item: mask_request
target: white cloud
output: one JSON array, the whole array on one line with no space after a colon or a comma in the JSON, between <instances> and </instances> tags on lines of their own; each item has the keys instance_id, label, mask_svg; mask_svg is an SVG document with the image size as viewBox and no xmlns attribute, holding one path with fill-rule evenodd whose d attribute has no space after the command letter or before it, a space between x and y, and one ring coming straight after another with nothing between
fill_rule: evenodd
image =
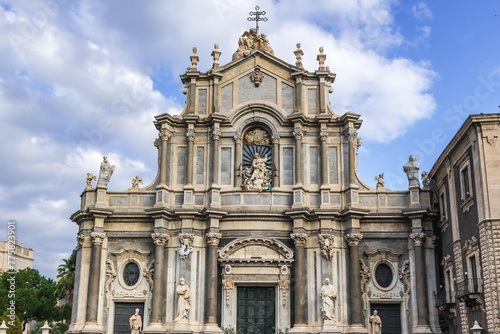
<instances>
[{"instance_id":1,"label":"white cloud","mask_svg":"<svg viewBox=\"0 0 500 334\"><path fill-rule=\"evenodd\" d=\"M413 5L412 10L414 17L418 19L419 20L429 20L433 18L433 16L432 12L425 2L420 2L414 6Z\"/></svg>"}]
</instances>

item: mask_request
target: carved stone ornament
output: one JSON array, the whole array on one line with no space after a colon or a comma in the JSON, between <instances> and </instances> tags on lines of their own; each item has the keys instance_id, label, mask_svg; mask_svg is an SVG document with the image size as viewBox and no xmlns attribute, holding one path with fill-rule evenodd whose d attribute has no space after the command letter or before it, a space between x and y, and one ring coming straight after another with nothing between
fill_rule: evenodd
<instances>
[{"instance_id":1,"label":"carved stone ornament","mask_svg":"<svg viewBox=\"0 0 500 334\"><path fill-rule=\"evenodd\" d=\"M186 135L188 141L190 142L194 142L195 137L195 133L193 132L187 132Z\"/></svg>"},{"instance_id":2,"label":"carved stone ornament","mask_svg":"<svg viewBox=\"0 0 500 334\"><path fill-rule=\"evenodd\" d=\"M168 234L160 233L152 233L151 236L155 245L159 245L166 246L164 245L168 242L169 238Z\"/></svg>"},{"instance_id":3,"label":"carved stone ornament","mask_svg":"<svg viewBox=\"0 0 500 334\"><path fill-rule=\"evenodd\" d=\"M365 253L371 263L375 263L381 261L386 261L394 263L397 263L399 258L403 253L398 251L395 251L391 249L387 248L378 248L380 249L369 251L365 251Z\"/></svg>"},{"instance_id":4,"label":"carved stone ornament","mask_svg":"<svg viewBox=\"0 0 500 334\"><path fill-rule=\"evenodd\" d=\"M143 269L143 276L146 280L148 283L150 288L150 292L153 292L153 285L154 267L154 261L151 261L150 265L147 267Z\"/></svg>"},{"instance_id":5,"label":"carved stone ornament","mask_svg":"<svg viewBox=\"0 0 500 334\"><path fill-rule=\"evenodd\" d=\"M280 136L278 135L273 135L271 138L272 143L275 144L279 144L280 140Z\"/></svg>"},{"instance_id":6,"label":"carved stone ornament","mask_svg":"<svg viewBox=\"0 0 500 334\"><path fill-rule=\"evenodd\" d=\"M299 246L305 247L307 240L307 234L305 233L294 233L296 234L291 234L291 238L292 238L296 247Z\"/></svg>"},{"instance_id":7,"label":"carved stone ornament","mask_svg":"<svg viewBox=\"0 0 500 334\"><path fill-rule=\"evenodd\" d=\"M319 238L319 242L321 249L321 254L325 259L330 260L332 257L334 253L334 246L333 241L334 243L334 235L332 234L321 234L317 237Z\"/></svg>"},{"instance_id":8,"label":"carved stone ornament","mask_svg":"<svg viewBox=\"0 0 500 334\"><path fill-rule=\"evenodd\" d=\"M215 140L219 140L220 138L221 132L218 130L213 130L212 133L212 139Z\"/></svg>"},{"instance_id":9,"label":"carved stone ornament","mask_svg":"<svg viewBox=\"0 0 500 334\"><path fill-rule=\"evenodd\" d=\"M247 145L268 146L270 143L270 139L268 134L265 130L258 128L252 130L247 132L245 135L245 144Z\"/></svg>"},{"instance_id":10,"label":"carved stone ornament","mask_svg":"<svg viewBox=\"0 0 500 334\"><path fill-rule=\"evenodd\" d=\"M423 171L421 175L422 183L422 184L424 187L428 187L430 184L431 178L429 177L429 173L427 171Z\"/></svg>"},{"instance_id":11,"label":"carved stone ornament","mask_svg":"<svg viewBox=\"0 0 500 334\"><path fill-rule=\"evenodd\" d=\"M285 306L286 306L287 291L290 289L290 281L288 280L279 280L278 282L282 293L282 305Z\"/></svg>"},{"instance_id":12,"label":"carved stone ornament","mask_svg":"<svg viewBox=\"0 0 500 334\"><path fill-rule=\"evenodd\" d=\"M159 133L159 135L161 139L162 140L167 141L171 136L172 135L170 131L166 129L161 129Z\"/></svg>"},{"instance_id":13,"label":"carved stone ornament","mask_svg":"<svg viewBox=\"0 0 500 334\"><path fill-rule=\"evenodd\" d=\"M236 239L232 241L226 245L219 251L219 255L220 259L229 259L231 255L235 253L239 250L245 247L254 246L263 246L274 250L282 257L287 260L293 259L294 255L293 251L279 240L275 239L258 236L250 236ZM277 261L280 259L276 259Z\"/></svg>"},{"instance_id":14,"label":"carved stone ornament","mask_svg":"<svg viewBox=\"0 0 500 334\"><path fill-rule=\"evenodd\" d=\"M297 50L294 51L294 52L296 59L296 66L300 68L303 68L302 59L302 55L303 57L304 53L301 49L301 44L299 43L296 44Z\"/></svg>"},{"instance_id":15,"label":"carved stone ornament","mask_svg":"<svg viewBox=\"0 0 500 334\"><path fill-rule=\"evenodd\" d=\"M303 138L303 131L300 129L295 129L293 133L294 136L296 140L302 140Z\"/></svg>"},{"instance_id":16,"label":"carved stone ornament","mask_svg":"<svg viewBox=\"0 0 500 334\"><path fill-rule=\"evenodd\" d=\"M259 87L260 83L262 83L264 76L264 75L259 67L256 67L250 77L252 82L254 83L255 87Z\"/></svg>"},{"instance_id":17,"label":"carved stone ornament","mask_svg":"<svg viewBox=\"0 0 500 334\"><path fill-rule=\"evenodd\" d=\"M103 242L106 236L106 234L104 233L93 232L90 234L92 241L92 243L95 245L102 245Z\"/></svg>"},{"instance_id":18,"label":"carved stone ornament","mask_svg":"<svg viewBox=\"0 0 500 334\"><path fill-rule=\"evenodd\" d=\"M230 292L234 287L234 282L231 280L223 280L222 283L224 291L225 289L226 295L226 306L229 306L230 304Z\"/></svg>"},{"instance_id":19,"label":"carved stone ornament","mask_svg":"<svg viewBox=\"0 0 500 334\"><path fill-rule=\"evenodd\" d=\"M319 136L320 140L320 141L325 142L327 141L328 137L329 136L327 132L320 132Z\"/></svg>"},{"instance_id":20,"label":"carved stone ornament","mask_svg":"<svg viewBox=\"0 0 500 334\"><path fill-rule=\"evenodd\" d=\"M349 141L354 141L357 135L356 130L352 128L349 128L344 134L345 138Z\"/></svg>"},{"instance_id":21,"label":"carved stone ornament","mask_svg":"<svg viewBox=\"0 0 500 334\"><path fill-rule=\"evenodd\" d=\"M111 165L108 160L107 156L103 156L103 160L101 163L99 176L97 184L107 186L112 175L116 167L115 165Z\"/></svg>"},{"instance_id":22,"label":"carved stone ornament","mask_svg":"<svg viewBox=\"0 0 500 334\"><path fill-rule=\"evenodd\" d=\"M115 255L118 262L126 261L128 259L135 259L139 261L146 262L147 258L151 251L147 251L136 248L129 247L120 250L112 251L112 254Z\"/></svg>"},{"instance_id":23,"label":"carved stone ornament","mask_svg":"<svg viewBox=\"0 0 500 334\"><path fill-rule=\"evenodd\" d=\"M156 148L159 149L161 147L162 139L160 138L156 138L153 143Z\"/></svg>"},{"instance_id":24,"label":"carved stone ornament","mask_svg":"<svg viewBox=\"0 0 500 334\"><path fill-rule=\"evenodd\" d=\"M132 182L132 187L133 189L137 189L139 188L139 184L143 184L143 180L142 177L136 176L136 177L132 179L131 184Z\"/></svg>"},{"instance_id":25,"label":"carved stone ornament","mask_svg":"<svg viewBox=\"0 0 500 334\"><path fill-rule=\"evenodd\" d=\"M114 264L112 260L108 259L107 261L106 259L106 279L105 284L104 291L106 295L106 305L105 309L106 315L109 311L109 308L114 289L113 284L116 279L117 275Z\"/></svg>"},{"instance_id":26,"label":"carved stone ornament","mask_svg":"<svg viewBox=\"0 0 500 334\"><path fill-rule=\"evenodd\" d=\"M77 237L77 247L80 248L83 246L86 236L82 234L78 234Z\"/></svg>"},{"instance_id":27,"label":"carved stone ornament","mask_svg":"<svg viewBox=\"0 0 500 334\"><path fill-rule=\"evenodd\" d=\"M364 292L366 291L364 290L366 286L366 285L371 277L370 269L365 263L363 259L360 259L360 263L361 271L360 269L361 279L361 291Z\"/></svg>"},{"instance_id":28,"label":"carved stone ornament","mask_svg":"<svg viewBox=\"0 0 500 334\"><path fill-rule=\"evenodd\" d=\"M92 180L96 181L96 176L95 176L91 173L87 173L86 183L86 187L85 190L91 190L92 188L92 183L91 185Z\"/></svg>"},{"instance_id":29,"label":"carved stone ornament","mask_svg":"<svg viewBox=\"0 0 500 334\"><path fill-rule=\"evenodd\" d=\"M425 241L425 237L426 237L425 233L421 232L419 233L414 233L410 234L410 238L414 241L414 246L416 247L423 246L423 242Z\"/></svg>"},{"instance_id":30,"label":"carved stone ornament","mask_svg":"<svg viewBox=\"0 0 500 334\"><path fill-rule=\"evenodd\" d=\"M478 241L476 237L472 235L471 239L466 240L462 249L463 249L463 252L467 255L478 249Z\"/></svg>"},{"instance_id":31,"label":"carved stone ornament","mask_svg":"<svg viewBox=\"0 0 500 334\"><path fill-rule=\"evenodd\" d=\"M237 144L241 144L242 142L242 135L236 135L235 134L234 139L236 143Z\"/></svg>"},{"instance_id":32,"label":"carved stone ornament","mask_svg":"<svg viewBox=\"0 0 500 334\"><path fill-rule=\"evenodd\" d=\"M180 246L178 250L178 251L180 258L184 260L188 258L189 254L193 251L192 245L194 240L194 234L179 234Z\"/></svg>"},{"instance_id":33,"label":"carved stone ornament","mask_svg":"<svg viewBox=\"0 0 500 334\"><path fill-rule=\"evenodd\" d=\"M410 262L409 260L405 260L401 268L399 270L399 278L400 280L404 285L406 289L405 293L408 294L410 294L411 290L411 286L409 281L408 280L409 275L410 277L410 273L409 266Z\"/></svg>"},{"instance_id":34,"label":"carved stone ornament","mask_svg":"<svg viewBox=\"0 0 500 334\"><path fill-rule=\"evenodd\" d=\"M232 59L234 60L241 57L248 56L251 51L258 48L270 54L274 55L273 49L269 46L269 42L266 35L262 34L258 35L258 29L252 27L249 31L245 31L239 39L238 43L238 47L237 51L233 54Z\"/></svg>"},{"instance_id":35,"label":"carved stone ornament","mask_svg":"<svg viewBox=\"0 0 500 334\"><path fill-rule=\"evenodd\" d=\"M218 245L220 241L221 236L222 238L222 234L218 233L208 233L206 234L207 244L209 245L213 245L218 246Z\"/></svg>"},{"instance_id":36,"label":"carved stone ornament","mask_svg":"<svg viewBox=\"0 0 500 334\"><path fill-rule=\"evenodd\" d=\"M363 236L361 233L350 233L345 236L345 239L349 246L359 246L359 242L362 240Z\"/></svg>"},{"instance_id":37,"label":"carved stone ornament","mask_svg":"<svg viewBox=\"0 0 500 334\"><path fill-rule=\"evenodd\" d=\"M244 173L245 177L243 182L242 187L247 190L257 190L260 192L269 188L270 182L271 170L267 167L267 163L268 157L266 153L262 158L259 153L255 152L251 167L246 167Z\"/></svg>"}]
</instances>

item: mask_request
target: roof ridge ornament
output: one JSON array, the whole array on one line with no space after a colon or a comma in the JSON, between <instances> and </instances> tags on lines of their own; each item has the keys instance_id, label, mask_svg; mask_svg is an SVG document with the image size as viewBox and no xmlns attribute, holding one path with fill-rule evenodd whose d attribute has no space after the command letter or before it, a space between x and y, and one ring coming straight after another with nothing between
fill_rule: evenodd
<instances>
[{"instance_id":1,"label":"roof ridge ornament","mask_svg":"<svg viewBox=\"0 0 500 334\"><path fill-rule=\"evenodd\" d=\"M256 17L248 17L247 20L250 21L255 21L256 23L256 30L258 31L259 28L258 23L260 21L267 22L268 20L269 19L265 17L261 17L261 15L266 15L266 12L264 11L259 11L260 7L256 5L255 10L257 11L253 12L251 11L250 10L249 15L254 16Z\"/></svg>"}]
</instances>

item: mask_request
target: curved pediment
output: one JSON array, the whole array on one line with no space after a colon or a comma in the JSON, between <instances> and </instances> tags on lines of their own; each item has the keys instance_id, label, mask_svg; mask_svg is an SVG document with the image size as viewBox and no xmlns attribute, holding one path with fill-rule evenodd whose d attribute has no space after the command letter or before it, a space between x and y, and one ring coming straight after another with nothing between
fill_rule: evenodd
<instances>
[{"instance_id":1,"label":"curved pediment","mask_svg":"<svg viewBox=\"0 0 500 334\"><path fill-rule=\"evenodd\" d=\"M222 248L219 252L220 259L225 260L238 260L242 261L249 260L273 261L293 260L294 254L292 250L284 244L276 239L257 236L253 236L251 237L245 237L234 240Z\"/></svg>"}]
</instances>

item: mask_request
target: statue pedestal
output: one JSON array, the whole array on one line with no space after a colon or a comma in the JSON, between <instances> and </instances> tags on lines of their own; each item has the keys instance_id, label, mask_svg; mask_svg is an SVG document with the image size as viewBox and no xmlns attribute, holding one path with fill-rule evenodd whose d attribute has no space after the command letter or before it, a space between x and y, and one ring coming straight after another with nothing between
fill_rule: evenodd
<instances>
[{"instance_id":1,"label":"statue pedestal","mask_svg":"<svg viewBox=\"0 0 500 334\"><path fill-rule=\"evenodd\" d=\"M165 333L167 331L161 323L151 323L150 325L143 329L142 333L153 334Z\"/></svg>"},{"instance_id":2,"label":"statue pedestal","mask_svg":"<svg viewBox=\"0 0 500 334\"><path fill-rule=\"evenodd\" d=\"M193 331L189 329L189 324L187 319L182 319L175 322L175 326L173 330L170 332L181 333L192 333Z\"/></svg>"},{"instance_id":3,"label":"statue pedestal","mask_svg":"<svg viewBox=\"0 0 500 334\"><path fill-rule=\"evenodd\" d=\"M321 333L339 333L337 329L336 322L337 321L331 320L324 320L323 328L321 331Z\"/></svg>"}]
</instances>

